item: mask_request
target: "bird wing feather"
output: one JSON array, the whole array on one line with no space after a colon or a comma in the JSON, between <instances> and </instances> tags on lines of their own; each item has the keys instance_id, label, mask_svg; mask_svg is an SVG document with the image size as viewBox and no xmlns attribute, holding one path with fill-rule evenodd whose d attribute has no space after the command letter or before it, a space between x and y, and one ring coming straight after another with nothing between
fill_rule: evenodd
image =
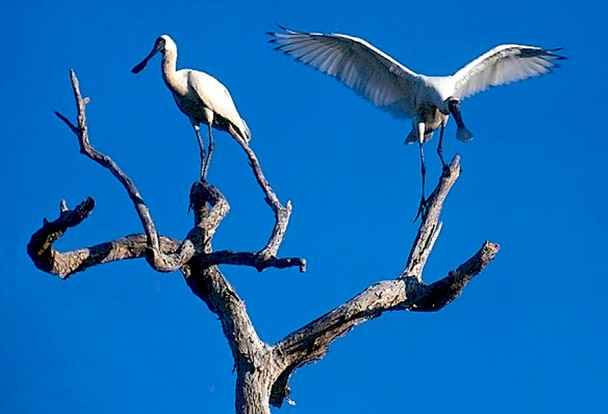
<instances>
[{"instance_id":1,"label":"bird wing feather","mask_svg":"<svg viewBox=\"0 0 608 414\"><path fill-rule=\"evenodd\" d=\"M250 132L244 121L241 117L227 88L215 78L203 72L193 70L189 70L187 74L188 85L196 94L203 106L209 109L213 112L215 117L219 117L237 127L242 137L248 142L250 137Z\"/></svg>"},{"instance_id":2,"label":"bird wing feather","mask_svg":"<svg viewBox=\"0 0 608 414\"><path fill-rule=\"evenodd\" d=\"M322 72L334 77L377 106L391 113L398 118L411 118L415 107L413 90L418 86L420 76L391 57L362 39L342 34L301 33L287 29L281 27L285 32L269 33L274 38L269 41L277 45L275 49L292 56L297 60L313 67Z\"/></svg>"},{"instance_id":3,"label":"bird wing feather","mask_svg":"<svg viewBox=\"0 0 608 414\"><path fill-rule=\"evenodd\" d=\"M462 99L475 94L488 88L534 77L550 72L552 68L558 66L555 61L566 58L556 53L559 49L545 49L533 46L506 44L495 47L464 66L453 75L456 84L455 96Z\"/></svg>"}]
</instances>

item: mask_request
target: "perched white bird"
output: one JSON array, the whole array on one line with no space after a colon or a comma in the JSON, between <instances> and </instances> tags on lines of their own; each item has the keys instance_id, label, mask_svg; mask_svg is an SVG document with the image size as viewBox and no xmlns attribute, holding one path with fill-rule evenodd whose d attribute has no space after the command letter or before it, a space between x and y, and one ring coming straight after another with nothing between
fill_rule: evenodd
<instances>
[{"instance_id":1,"label":"perched white bird","mask_svg":"<svg viewBox=\"0 0 608 414\"><path fill-rule=\"evenodd\" d=\"M276 49L339 80L375 105L398 118L412 119L412 130L406 138L406 143L419 142L422 174L422 206L424 202L424 181L425 171L422 144L431 139L434 131L441 127L440 141L437 150L444 168L446 166L441 153L443 132L450 113L454 116L457 126L456 138L465 143L474 137L464 124L460 112L460 100L488 88L548 73L552 67L557 66L555 61L566 58L555 53L560 49L545 49L533 46L507 44L498 46L470 62L451 76L427 76L416 73L362 39L342 34L300 33L280 26L283 32L267 33L273 37L269 42L277 44Z\"/></svg>"},{"instance_id":2,"label":"perched white bird","mask_svg":"<svg viewBox=\"0 0 608 414\"><path fill-rule=\"evenodd\" d=\"M177 47L174 41L167 35L162 35L156 39L153 49L143 60L132 69L132 73L139 73L144 69L150 59L158 52L162 52L162 74L164 82L170 90L178 107L189 119L195 131L200 148L201 158L201 179L206 179L212 153L214 148L212 128L230 133L236 140L250 141L250 132L248 126L238 113L231 96L226 87L213 77L205 73L189 69L176 70L177 54ZM209 149L206 157L199 126L201 122L208 126L209 142Z\"/></svg>"}]
</instances>

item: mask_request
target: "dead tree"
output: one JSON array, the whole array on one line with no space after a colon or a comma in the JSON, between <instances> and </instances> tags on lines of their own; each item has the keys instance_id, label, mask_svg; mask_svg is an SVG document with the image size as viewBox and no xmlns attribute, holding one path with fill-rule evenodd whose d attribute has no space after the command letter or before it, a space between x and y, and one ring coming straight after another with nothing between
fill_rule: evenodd
<instances>
[{"instance_id":1,"label":"dead tree","mask_svg":"<svg viewBox=\"0 0 608 414\"><path fill-rule=\"evenodd\" d=\"M33 234L26 250L36 267L45 272L66 279L91 267L118 260L144 258L154 270L161 272L180 270L192 292L202 300L219 319L233 357L236 374L236 394L235 409L238 414L270 413L270 405L279 407L285 402L291 403L288 383L291 376L298 368L323 358L332 342L347 333L358 324L381 316L384 312L403 310L427 312L439 310L459 296L467 284L491 262L499 250L499 245L486 241L474 255L442 279L430 284L423 283L422 272L442 226L439 217L445 198L460 174L459 156L455 157L432 193L404 269L396 278L377 282L339 306L286 336L275 344L269 344L259 338L246 310L244 303L219 269L218 264L249 266L257 269L298 267L302 273L307 269L305 260L297 257L281 258L277 256L291 213L290 202L283 206L265 178L255 154L246 142L238 142L247 155L256 178L275 217L275 224L267 244L258 252L212 251L212 241L219 224L229 211L229 204L219 190L209 183L200 181L193 184L190 193L190 202L194 215L194 225L183 240L168 238L158 233L145 202L132 181L111 158L95 150L90 144L85 109L88 99L82 97L76 75L71 70L71 80L78 113L76 125L60 113L56 113L79 139L80 152L111 172L127 191L144 229L144 234L127 235L123 238L67 252L58 252L52 245L70 228L78 226L93 210L95 202L89 197L72 209L68 208L65 201L61 201L59 217L52 221L44 220L42 227Z\"/></svg>"}]
</instances>

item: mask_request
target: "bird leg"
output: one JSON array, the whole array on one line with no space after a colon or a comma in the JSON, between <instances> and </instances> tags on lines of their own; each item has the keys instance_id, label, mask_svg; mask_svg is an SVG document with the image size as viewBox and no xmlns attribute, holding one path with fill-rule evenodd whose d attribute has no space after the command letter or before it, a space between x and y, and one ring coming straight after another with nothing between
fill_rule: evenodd
<instances>
[{"instance_id":1,"label":"bird leg","mask_svg":"<svg viewBox=\"0 0 608 414\"><path fill-rule=\"evenodd\" d=\"M423 215L426 208L425 189L425 178L426 172L423 147L425 130L425 123L421 121L418 125L418 134L419 150L421 165L421 180L422 184L421 186L422 192L420 204L414 222L422 215Z\"/></svg>"},{"instance_id":2,"label":"bird leg","mask_svg":"<svg viewBox=\"0 0 608 414\"><path fill-rule=\"evenodd\" d=\"M206 180L207 175L211 160L212 154L214 150L214 140L212 130L212 126L210 123L208 127L209 142L207 154L207 156L204 162L202 169L202 180Z\"/></svg>"},{"instance_id":3,"label":"bird leg","mask_svg":"<svg viewBox=\"0 0 608 414\"><path fill-rule=\"evenodd\" d=\"M201 164L200 163L201 169L200 168L201 177L201 181L205 181L206 176L205 165L205 151L204 146L201 135L200 134L200 128L198 124L194 125L193 126L196 134L200 152Z\"/></svg>"},{"instance_id":4,"label":"bird leg","mask_svg":"<svg viewBox=\"0 0 608 414\"><path fill-rule=\"evenodd\" d=\"M438 154L442 164L443 171L446 171L446 169L449 169L447 165L444 160L442 153L442 145L445 126L442 122L441 127L439 141L437 149L437 154Z\"/></svg>"}]
</instances>

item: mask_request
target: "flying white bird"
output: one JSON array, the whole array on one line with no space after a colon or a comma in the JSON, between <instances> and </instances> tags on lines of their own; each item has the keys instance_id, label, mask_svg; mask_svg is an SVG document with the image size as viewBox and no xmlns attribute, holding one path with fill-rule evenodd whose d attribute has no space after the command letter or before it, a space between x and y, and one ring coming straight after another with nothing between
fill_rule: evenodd
<instances>
[{"instance_id":1,"label":"flying white bird","mask_svg":"<svg viewBox=\"0 0 608 414\"><path fill-rule=\"evenodd\" d=\"M511 44L497 46L469 63L451 76L427 76L416 73L362 39L342 34L301 33L279 26L284 32L267 33L273 37L270 42L278 45L274 48L298 60L336 78L378 107L401 119L412 119L412 129L406 139L406 143L418 142L421 160L422 188L421 212L425 203L424 190L425 170L422 144L430 140L434 131L441 127L437 151L445 169L442 153L442 142L444 129L450 114L454 116L457 127L456 138L466 143L474 137L463 122L460 111L460 100L488 88L544 74L557 65L555 61L566 58L556 53L559 49L544 49L539 47Z\"/></svg>"},{"instance_id":2,"label":"flying white bird","mask_svg":"<svg viewBox=\"0 0 608 414\"><path fill-rule=\"evenodd\" d=\"M212 128L230 133L235 139L250 142L250 132L248 126L240 116L226 87L213 77L205 73L189 69L176 70L177 54L177 47L174 41L167 35L162 35L156 39L153 49L144 59L131 70L132 73L139 73L145 68L148 62L156 53L161 52L163 57L161 65L163 80L171 92L178 107L189 119L195 131L199 145L201 157L201 179L205 180L214 147ZM209 144L207 157L205 151L200 133L200 122L208 126Z\"/></svg>"}]
</instances>

